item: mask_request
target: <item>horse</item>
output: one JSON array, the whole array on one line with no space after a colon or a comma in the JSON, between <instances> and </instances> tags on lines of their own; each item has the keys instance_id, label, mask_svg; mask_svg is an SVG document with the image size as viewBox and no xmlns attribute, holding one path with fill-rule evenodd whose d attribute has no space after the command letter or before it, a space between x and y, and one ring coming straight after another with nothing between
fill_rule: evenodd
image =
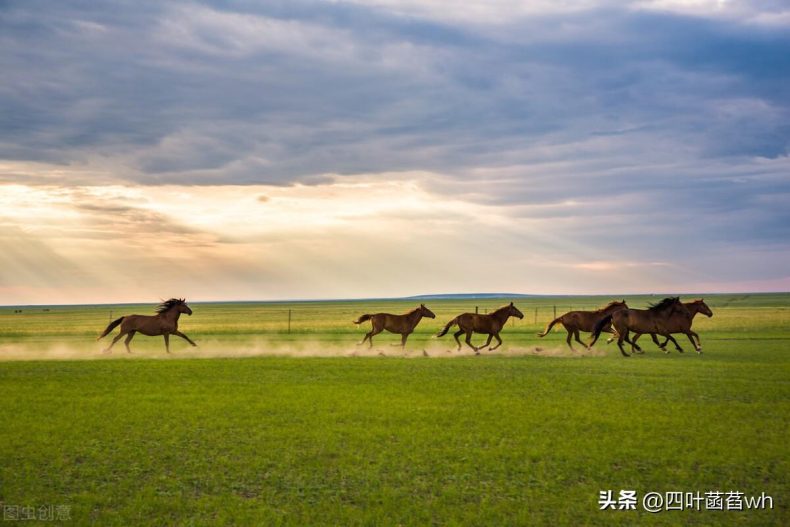
<instances>
[{"instance_id":1,"label":"horse","mask_svg":"<svg viewBox=\"0 0 790 527\"><path fill-rule=\"evenodd\" d=\"M571 342L572 337L580 344L584 346L588 349L586 344L580 340L580 331L588 332L592 332L595 325L600 319L620 309L627 309L628 307L624 299L620 301L613 301L604 307L595 311L572 311L564 314L550 322L546 328L542 333L538 333L537 336L542 338L548 334L554 325L558 323L562 324L568 333L566 341L571 350L575 351ZM613 333L611 326L602 328L602 331Z\"/></svg>"},{"instance_id":2,"label":"horse","mask_svg":"<svg viewBox=\"0 0 790 527\"><path fill-rule=\"evenodd\" d=\"M357 345L363 344L367 340L372 349L372 337L380 333L384 330L401 335L401 348L405 348L406 340L423 317L431 318L435 318L435 314L427 308L424 304L420 304L420 306L402 315L396 315L387 313L365 314L361 316L354 323L358 325L364 321L371 320L372 328Z\"/></svg>"},{"instance_id":3,"label":"horse","mask_svg":"<svg viewBox=\"0 0 790 527\"><path fill-rule=\"evenodd\" d=\"M188 336L178 330L178 320L181 313L192 315L192 311L184 299L172 298L161 303L156 310L157 315L129 315L123 316L111 322L97 339L98 340L109 334L114 328L120 324L120 332L103 352L110 352L112 347L122 336L127 335L124 343L128 353L132 353L129 344L137 332L150 336L163 335L167 353L170 353L169 346L169 336L173 334L186 340L193 346L198 346Z\"/></svg>"},{"instance_id":4,"label":"horse","mask_svg":"<svg viewBox=\"0 0 790 527\"><path fill-rule=\"evenodd\" d=\"M703 299L698 299L691 302L682 303L688 312L688 316L684 313L677 311L666 321L665 329L670 333L682 333L687 336L698 353L702 353L701 341L698 334L690 329L694 318L699 312L710 318L714 315ZM651 333L652 340L661 349L667 353L666 346L670 338L665 339L664 343L660 344L655 333ZM642 333L637 333L631 340L635 343L640 337ZM683 349L675 342L676 349L682 353Z\"/></svg>"},{"instance_id":5,"label":"horse","mask_svg":"<svg viewBox=\"0 0 790 527\"><path fill-rule=\"evenodd\" d=\"M686 316L688 312L677 296L664 299L660 302L650 306L647 310L629 309L621 309L603 317L595 326L592 333L592 339L589 346L594 345L605 326L611 324L618 337L617 343L622 355L626 357L630 356L623 348L622 344L624 340L632 344L632 350L642 351L636 343L628 339L629 331L641 333L655 333L667 337L677 344L675 340L667 330L666 325L669 318L678 311Z\"/></svg>"},{"instance_id":6,"label":"horse","mask_svg":"<svg viewBox=\"0 0 790 527\"><path fill-rule=\"evenodd\" d=\"M511 315L523 320L524 315L511 302L510 304L499 308L490 314L464 313L451 320L437 336L438 337L444 336L452 326L458 324L459 330L453 335L458 345L457 351L461 349L461 343L458 337L462 334L466 334L465 342L474 350L476 355L479 355L479 350L487 347L490 345L492 338L497 338L498 344L489 350L492 351L503 345L499 333ZM471 342L472 332L488 334L488 340L483 346L475 347Z\"/></svg>"}]
</instances>

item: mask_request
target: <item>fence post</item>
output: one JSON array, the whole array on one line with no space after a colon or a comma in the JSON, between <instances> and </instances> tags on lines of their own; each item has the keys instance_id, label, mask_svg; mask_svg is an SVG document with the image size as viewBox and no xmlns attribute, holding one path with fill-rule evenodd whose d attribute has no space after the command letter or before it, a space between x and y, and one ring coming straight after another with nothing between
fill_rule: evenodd
<instances>
[{"instance_id":1,"label":"fence post","mask_svg":"<svg viewBox=\"0 0 790 527\"><path fill-rule=\"evenodd\" d=\"M553 306L554 318L555 319L557 318L556 313L556 306L557 305Z\"/></svg>"},{"instance_id":2,"label":"fence post","mask_svg":"<svg viewBox=\"0 0 790 527\"><path fill-rule=\"evenodd\" d=\"M287 331L289 335L291 331L291 309L289 309L288 312L288 322Z\"/></svg>"},{"instance_id":3,"label":"fence post","mask_svg":"<svg viewBox=\"0 0 790 527\"><path fill-rule=\"evenodd\" d=\"M537 324L538 313L538 309L536 306L535 310L534 319L534 323Z\"/></svg>"},{"instance_id":4,"label":"fence post","mask_svg":"<svg viewBox=\"0 0 790 527\"><path fill-rule=\"evenodd\" d=\"M479 311L478 310L478 306L475 306L475 312L477 315Z\"/></svg>"},{"instance_id":5,"label":"fence post","mask_svg":"<svg viewBox=\"0 0 790 527\"><path fill-rule=\"evenodd\" d=\"M111 308L109 315L109 321L112 322L112 310Z\"/></svg>"}]
</instances>

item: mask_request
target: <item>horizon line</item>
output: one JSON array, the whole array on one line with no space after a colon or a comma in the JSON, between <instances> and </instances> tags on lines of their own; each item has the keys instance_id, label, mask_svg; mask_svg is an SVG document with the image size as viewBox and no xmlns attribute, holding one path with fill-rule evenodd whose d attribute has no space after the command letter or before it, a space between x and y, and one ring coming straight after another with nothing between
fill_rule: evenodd
<instances>
[{"instance_id":1,"label":"horizon line","mask_svg":"<svg viewBox=\"0 0 790 527\"><path fill-rule=\"evenodd\" d=\"M428 299L493 299L527 297L534 298L578 297L631 296L702 296L745 295L773 295L790 294L790 291L758 291L753 292L664 292L616 293L576 294L567 293L545 294L515 293L444 293L412 295L401 297L371 297L325 298L282 299L266 300L201 300L189 301L193 304L220 304L224 303L243 304L276 304L299 303L340 302L382 301L398 301ZM159 302L132 301L128 302L103 302L89 303L15 304L0 304L0 308L63 307L134 305L151 305Z\"/></svg>"}]
</instances>

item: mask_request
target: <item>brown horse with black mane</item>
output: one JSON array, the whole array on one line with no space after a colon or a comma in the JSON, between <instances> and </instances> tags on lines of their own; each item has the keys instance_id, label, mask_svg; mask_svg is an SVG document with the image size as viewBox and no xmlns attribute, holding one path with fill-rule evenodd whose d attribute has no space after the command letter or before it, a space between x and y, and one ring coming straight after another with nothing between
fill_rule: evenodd
<instances>
[{"instance_id":1,"label":"brown horse with black mane","mask_svg":"<svg viewBox=\"0 0 790 527\"><path fill-rule=\"evenodd\" d=\"M372 330L365 335L363 339L358 345L363 344L366 340L369 341L369 347L372 347L372 337L380 333L384 330L401 335L402 340L401 347L405 349L405 344L408 337L423 317L431 318L435 318L435 314L431 311L423 303L420 306L405 314L397 315L387 313L365 314L353 323L358 324L371 319L372 325Z\"/></svg>"},{"instance_id":2,"label":"brown horse with black mane","mask_svg":"<svg viewBox=\"0 0 790 527\"><path fill-rule=\"evenodd\" d=\"M523 320L523 313L516 308L512 301L510 304L499 308L490 314L464 313L451 320L437 336L440 337L444 336L452 326L457 324L459 327L459 331L455 332L453 336L458 344L458 350L461 350L461 343L458 337L462 334L466 334L465 342L479 355L479 350L489 346L493 337L497 339L498 344L489 350L493 351L502 345L502 340L499 336L499 333L511 315ZM483 346L475 347L471 342L472 332L477 333L488 334L488 340Z\"/></svg>"},{"instance_id":3,"label":"brown horse with black mane","mask_svg":"<svg viewBox=\"0 0 790 527\"><path fill-rule=\"evenodd\" d=\"M634 342L628 339L629 332L658 334L667 337L678 345L666 327L668 321L677 311L688 316L688 312L678 297L664 298L661 302L651 305L647 310L631 309L621 309L602 318L595 326L592 333L592 339L589 346L594 345L604 328L611 324L618 337L618 346L623 356L630 356L624 349L622 343L627 340L634 350L641 351L640 347Z\"/></svg>"},{"instance_id":4,"label":"brown horse with black mane","mask_svg":"<svg viewBox=\"0 0 790 527\"><path fill-rule=\"evenodd\" d=\"M580 331L587 332L592 332L596 323L606 316L620 309L629 308L624 300L620 301L613 301L604 307L594 311L570 311L551 321L543 332L536 335L539 337L544 337L551 331L552 327L558 323L562 324L568 333L566 341L571 350L574 350L571 341L572 337L580 344L589 349L587 345L580 340ZM602 331L612 333L611 325L602 328Z\"/></svg>"},{"instance_id":5,"label":"brown horse with black mane","mask_svg":"<svg viewBox=\"0 0 790 527\"><path fill-rule=\"evenodd\" d=\"M691 302L682 303L688 312L688 316L687 314L679 310L673 313L665 323L665 329L670 333L682 333L686 335L698 353L702 353L701 341L698 334L690 329L694 318L699 312L710 318L714 315L703 299L698 299ZM667 353L666 346L669 341L668 337L663 344L659 343L655 333L651 333L652 340L658 347ZM632 339L633 344L637 341L642 333L637 333ZM682 353L683 349L674 340L677 351Z\"/></svg>"},{"instance_id":6,"label":"brown horse with black mane","mask_svg":"<svg viewBox=\"0 0 790 527\"><path fill-rule=\"evenodd\" d=\"M156 310L157 314L152 316L144 315L129 315L121 317L110 323L97 340L101 339L110 333L114 328L120 324L121 330L104 352L110 352L113 345L124 335L128 335L124 342L128 352L131 353L129 343L137 332L150 336L163 335L167 352L170 353L169 346L169 336L173 334L186 340L193 346L198 346L188 336L178 330L178 320L181 313L191 315L192 311L183 299L172 298L158 305Z\"/></svg>"}]
</instances>

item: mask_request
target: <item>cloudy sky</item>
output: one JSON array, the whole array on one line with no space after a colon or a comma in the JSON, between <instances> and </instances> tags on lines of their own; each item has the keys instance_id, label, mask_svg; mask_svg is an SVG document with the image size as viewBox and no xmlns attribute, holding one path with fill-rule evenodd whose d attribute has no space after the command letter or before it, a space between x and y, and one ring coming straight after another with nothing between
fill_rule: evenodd
<instances>
[{"instance_id":1,"label":"cloudy sky","mask_svg":"<svg viewBox=\"0 0 790 527\"><path fill-rule=\"evenodd\" d=\"M390 0L312 1L116 2L0 1L0 304L153 301L175 295L193 300L379 297L448 292L588 293L789 291L790 278L790 10L785 1L661 0L630 1Z\"/></svg>"}]
</instances>

